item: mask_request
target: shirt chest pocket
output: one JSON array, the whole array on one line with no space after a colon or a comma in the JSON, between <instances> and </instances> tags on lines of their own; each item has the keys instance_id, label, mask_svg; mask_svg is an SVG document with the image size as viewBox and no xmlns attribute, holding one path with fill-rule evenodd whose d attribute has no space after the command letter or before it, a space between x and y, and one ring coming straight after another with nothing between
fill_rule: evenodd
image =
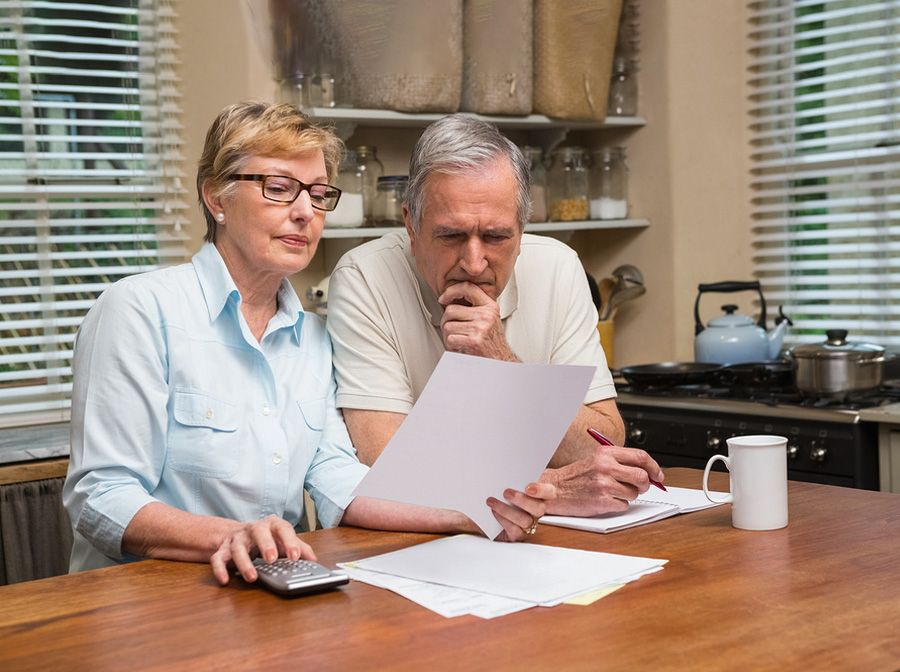
<instances>
[{"instance_id":1,"label":"shirt chest pocket","mask_svg":"<svg viewBox=\"0 0 900 672\"><path fill-rule=\"evenodd\" d=\"M169 426L167 465L173 470L213 478L230 478L238 472L238 448L237 433L240 417L236 406L228 402L199 391L175 391L173 398L173 420Z\"/></svg>"},{"instance_id":2,"label":"shirt chest pocket","mask_svg":"<svg viewBox=\"0 0 900 672\"><path fill-rule=\"evenodd\" d=\"M321 432L325 424L325 397L317 399L297 401L297 404L300 409L302 418L308 429Z\"/></svg>"},{"instance_id":3,"label":"shirt chest pocket","mask_svg":"<svg viewBox=\"0 0 900 672\"><path fill-rule=\"evenodd\" d=\"M326 399L323 397L318 399L298 400L297 405L299 409L301 422L299 428L304 439L304 443L309 455L313 455L321 440L325 424L326 414Z\"/></svg>"}]
</instances>

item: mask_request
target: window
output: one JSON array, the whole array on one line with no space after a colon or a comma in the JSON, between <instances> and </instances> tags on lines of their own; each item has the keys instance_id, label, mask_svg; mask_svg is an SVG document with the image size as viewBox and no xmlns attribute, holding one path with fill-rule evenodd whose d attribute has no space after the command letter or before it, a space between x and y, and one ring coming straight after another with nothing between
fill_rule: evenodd
<instances>
[{"instance_id":1,"label":"window","mask_svg":"<svg viewBox=\"0 0 900 672\"><path fill-rule=\"evenodd\" d=\"M896 350L900 344L900 94L900 2L896 0L766 0L750 3L752 22L752 161L754 266L771 304L782 305L795 324L790 337L793 342L821 342L827 329L848 329L852 340L877 342Z\"/></svg>"},{"instance_id":2,"label":"window","mask_svg":"<svg viewBox=\"0 0 900 672\"><path fill-rule=\"evenodd\" d=\"M119 278L184 260L186 239L178 116L174 16L171 0L100 0L76 2L37 0L0 0L0 426L67 420L71 385L71 360L74 337L83 316L103 290Z\"/></svg>"}]
</instances>

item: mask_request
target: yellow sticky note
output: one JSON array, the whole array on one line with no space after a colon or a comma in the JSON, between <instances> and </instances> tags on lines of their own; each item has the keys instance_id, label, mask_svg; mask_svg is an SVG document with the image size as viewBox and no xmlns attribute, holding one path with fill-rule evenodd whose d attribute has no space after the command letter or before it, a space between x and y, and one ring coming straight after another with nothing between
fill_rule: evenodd
<instances>
[{"instance_id":1,"label":"yellow sticky note","mask_svg":"<svg viewBox=\"0 0 900 672\"><path fill-rule=\"evenodd\" d=\"M573 605L586 606L610 594L623 587L624 583L620 585L609 586L593 591L591 591L567 600L563 603Z\"/></svg>"}]
</instances>

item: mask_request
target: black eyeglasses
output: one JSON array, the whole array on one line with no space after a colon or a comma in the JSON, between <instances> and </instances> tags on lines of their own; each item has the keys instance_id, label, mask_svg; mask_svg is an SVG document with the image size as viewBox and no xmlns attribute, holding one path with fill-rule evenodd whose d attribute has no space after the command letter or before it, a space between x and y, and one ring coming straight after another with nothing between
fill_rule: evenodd
<instances>
[{"instance_id":1,"label":"black eyeglasses","mask_svg":"<svg viewBox=\"0 0 900 672\"><path fill-rule=\"evenodd\" d=\"M254 174L230 174L229 180L256 181L261 183L262 192L264 197L269 200L285 203L293 203L305 189L309 194L312 208L324 211L331 211L335 209L341 196L341 190L331 185L318 183L308 184L287 176Z\"/></svg>"}]
</instances>

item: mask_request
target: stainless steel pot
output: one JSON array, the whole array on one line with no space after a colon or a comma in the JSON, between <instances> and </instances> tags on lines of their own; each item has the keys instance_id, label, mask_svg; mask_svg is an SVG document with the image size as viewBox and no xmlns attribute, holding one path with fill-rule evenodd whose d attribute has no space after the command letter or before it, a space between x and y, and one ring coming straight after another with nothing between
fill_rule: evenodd
<instances>
[{"instance_id":1,"label":"stainless steel pot","mask_svg":"<svg viewBox=\"0 0 900 672\"><path fill-rule=\"evenodd\" d=\"M826 332L827 340L821 344L808 344L795 347L789 352L793 363L794 382L801 394L808 397L841 400L873 390L880 386L883 378L884 348L875 344L847 342L847 330L830 330Z\"/></svg>"}]
</instances>

